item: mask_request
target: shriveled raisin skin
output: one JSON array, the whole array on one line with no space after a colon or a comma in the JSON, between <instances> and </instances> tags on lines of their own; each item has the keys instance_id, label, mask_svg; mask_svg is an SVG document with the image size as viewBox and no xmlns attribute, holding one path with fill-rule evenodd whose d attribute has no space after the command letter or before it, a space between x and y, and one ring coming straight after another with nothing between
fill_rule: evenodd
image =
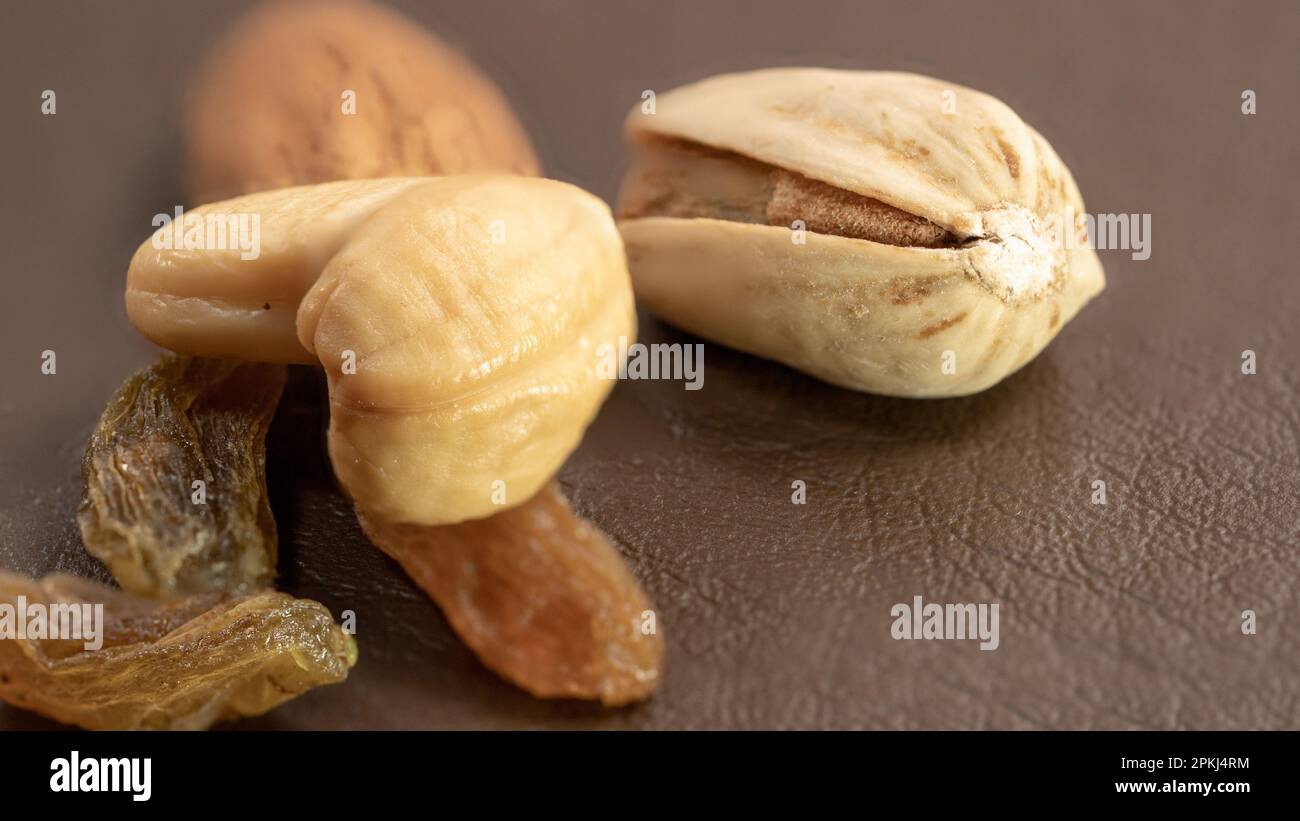
<instances>
[{"instance_id":1,"label":"shriveled raisin skin","mask_svg":"<svg viewBox=\"0 0 1300 821\"><path fill-rule=\"evenodd\" d=\"M270 586L274 580L277 542L276 528L267 497L265 477L265 437L287 377L284 366L167 355L129 378L108 404L87 447L83 468L85 495L77 516L87 551L104 561L124 590L158 599L212 590L242 594ZM195 481L203 481L204 504L194 503Z\"/></svg>"},{"instance_id":2,"label":"shriveled raisin skin","mask_svg":"<svg viewBox=\"0 0 1300 821\"><path fill-rule=\"evenodd\" d=\"M78 640L0 640L0 700L85 729L205 729L217 722L266 712L316 686L343 681L357 657L356 645L320 603L267 590L247 596L207 593L161 603L139 598L90 581L58 573L39 581L0 572L0 602L15 605L20 594L29 603L87 603L104 605L104 642L100 650L86 650Z\"/></svg>"},{"instance_id":3,"label":"shriveled raisin skin","mask_svg":"<svg viewBox=\"0 0 1300 821\"><path fill-rule=\"evenodd\" d=\"M605 534L573 512L557 487L552 482L525 504L483 519L442 526L385 523L358 512L368 538L397 561L442 609L453 629L488 667L533 695L544 698L595 699L614 707L647 698L662 678L664 644L661 629L647 630L654 607Z\"/></svg>"}]
</instances>

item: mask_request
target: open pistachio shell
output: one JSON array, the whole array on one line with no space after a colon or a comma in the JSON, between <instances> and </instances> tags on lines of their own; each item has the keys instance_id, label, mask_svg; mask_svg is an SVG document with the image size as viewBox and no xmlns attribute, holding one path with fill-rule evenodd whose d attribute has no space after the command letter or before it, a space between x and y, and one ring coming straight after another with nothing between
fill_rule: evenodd
<instances>
[{"instance_id":1,"label":"open pistachio shell","mask_svg":"<svg viewBox=\"0 0 1300 821\"><path fill-rule=\"evenodd\" d=\"M1105 283L1100 262L1078 229L1083 203L1072 177L1050 146L1007 107L989 95L911 74L810 69L777 69L716 77L658 96L655 113L632 112L626 131L639 156L620 193L620 225L637 294L651 309L689 331L790 365L836 384L870 392L913 397L955 396L985 390L1031 360ZM846 199L858 200L923 225L946 239L931 247L858 238L771 219L772 212L728 200L754 194L760 175L771 171L835 194L805 205L809 220L833 227L851 222L813 214ZM701 160L664 174L661 156L666 144L681 144L736 157L729 179ZM684 178L717 174L703 198L694 190L695 214L643 207L667 190L700 184Z\"/></svg>"}]
</instances>

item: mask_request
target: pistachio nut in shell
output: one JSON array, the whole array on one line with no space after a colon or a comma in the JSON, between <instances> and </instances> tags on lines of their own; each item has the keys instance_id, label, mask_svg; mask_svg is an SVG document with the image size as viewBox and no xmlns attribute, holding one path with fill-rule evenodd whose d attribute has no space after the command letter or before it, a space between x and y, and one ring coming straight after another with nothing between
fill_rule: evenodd
<instances>
[{"instance_id":1,"label":"pistachio nut in shell","mask_svg":"<svg viewBox=\"0 0 1300 821\"><path fill-rule=\"evenodd\" d=\"M633 110L625 127L636 156L621 189L617 209L637 296L661 316L693 333L787 364L827 381L857 390L907 397L958 396L987 389L1031 360L1105 283L1100 262L1077 227L1084 205L1070 173L1048 143L1000 101L979 92L913 74L810 69L775 69L715 77L659 95L653 115Z\"/></svg>"},{"instance_id":2,"label":"pistachio nut in shell","mask_svg":"<svg viewBox=\"0 0 1300 821\"><path fill-rule=\"evenodd\" d=\"M500 89L468 59L437 37L396 12L372 3L342 0L282 1L263 4L239 20L211 51L192 88L184 130L186 186L197 202L209 202L245 193L307 183L392 176L435 175L487 171L537 175L538 161L527 135Z\"/></svg>"}]
</instances>

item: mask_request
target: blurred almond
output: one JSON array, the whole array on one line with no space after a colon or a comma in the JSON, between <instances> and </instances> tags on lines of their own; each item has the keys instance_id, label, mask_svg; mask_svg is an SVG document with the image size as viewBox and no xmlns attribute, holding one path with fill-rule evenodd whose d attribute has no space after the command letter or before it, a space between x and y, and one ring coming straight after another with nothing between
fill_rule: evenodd
<instances>
[{"instance_id":1,"label":"blurred almond","mask_svg":"<svg viewBox=\"0 0 1300 821\"><path fill-rule=\"evenodd\" d=\"M470 61L440 39L396 13L370 3L327 0L323 2L275 2L260 6L240 20L212 51L195 83L185 126L187 188L195 202L206 203L256 191L327 181L394 176L444 175L491 170L536 176L540 168L529 138L499 88Z\"/></svg>"}]
</instances>

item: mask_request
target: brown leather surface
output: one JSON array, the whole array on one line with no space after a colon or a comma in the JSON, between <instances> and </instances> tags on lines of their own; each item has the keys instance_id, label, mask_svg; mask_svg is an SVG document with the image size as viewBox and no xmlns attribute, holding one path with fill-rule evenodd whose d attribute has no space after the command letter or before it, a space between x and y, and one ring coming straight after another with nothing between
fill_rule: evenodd
<instances>
[{"instance_id":1,"label":"brown leather surface","mask_svg":"<svg viewBox=\"0 0 1300 821\"><path fill-rule=\"evenodd\" d=\"M316 691L242 727L313 728L850 728L1300 727L1300 284L1296 261L1300 17L1290 3L990 4L732 3L630 4L589 2L396 4L463 47L507 90L536 141L547 172L612 198L627 156L618 139L621 118L647 88L661 90L717 71L782 63L913 69L997 94L1053 143L1074 172L1091 212L1152 213L1153 255L1145 262L1103 251L1109 287L1024 371L978 397L914 402L853 394L716 345L706 345L704 390L655 381L621 383L560 478L576 507L611 534L656 602L668 645L666 681L652 702L624 710L534 700L483 669L396 564L368 545L331 476L322 449L322 384L313 371L296 368L269 440L272 501L282 533L282 588L357 613L361 659L345 684ZM121 296L126 262L156 213L179 203L179 111L191 60L243 4L85 3L4 4L0 22L0 232L5 290L0 327L0 567L38 574L60 569L104 575L82 550L74 519L84 442L112 389L155 354L126 323ZM999 602L1001 647L982 653L973 642L892 641L890 607L920 594L928 602ZM642 341L696 341L643 315ZM53 726L0 706L0 728ZM40 90L58 90L58 115L40 116ZM1258 115L1239 113L1244 88L1258 92ZM44 349L57 351L58 375L39 373ZM1242 610L1257 611L1258 635L1241 634ZM1241 374L1242 350L1257 352L1258 374ZM791 505L792 481L807 482L807 505ZM1092 481L1107 482L1108 505L1092 505Z\"/></svg>"}]
</instances>

